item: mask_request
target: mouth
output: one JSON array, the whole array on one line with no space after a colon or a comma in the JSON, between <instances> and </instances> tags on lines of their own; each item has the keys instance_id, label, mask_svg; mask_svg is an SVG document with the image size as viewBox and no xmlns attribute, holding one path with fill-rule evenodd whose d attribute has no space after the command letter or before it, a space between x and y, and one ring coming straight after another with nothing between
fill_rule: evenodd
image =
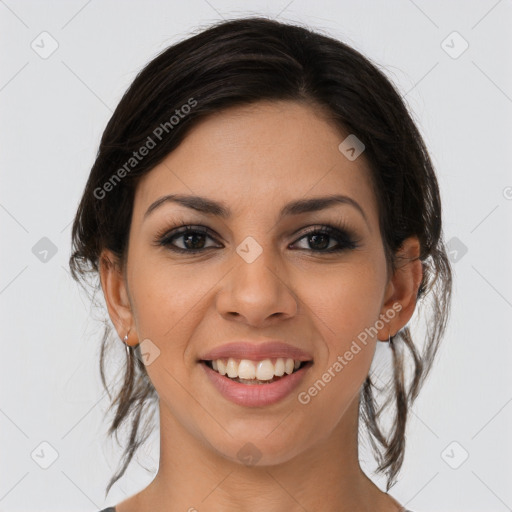
<instances>
[{"instance_id":1,"label":"mouth","mask_svg":"<svg viewBox=\"0 0 512 512\"><path fill-rule=\"evenodd\" d=\"M312 359L304 361L278 357L255 360L228 358L209 360L199 360L208 380L219 393L226 399L240 406L247 407L266 407L279 402L292 395L294 391L306 377L308 370L313 364Z\"/></svg>"},{"instance_id":2,"label":"mouth","mask_svg":"<svg viewBox=\"0 0 512 512\"><path fill-rule=\"evenodd\" d=\"M295 360L291 358L268 358L260 360L241 359L231 358L222 358L213 360L201 360L201 362L211 370L224 377L234 382L246 385L267 385L278 381L298 372L304 368L312 365L314 361L310 361Z\"/></svg>"}]
</instances>

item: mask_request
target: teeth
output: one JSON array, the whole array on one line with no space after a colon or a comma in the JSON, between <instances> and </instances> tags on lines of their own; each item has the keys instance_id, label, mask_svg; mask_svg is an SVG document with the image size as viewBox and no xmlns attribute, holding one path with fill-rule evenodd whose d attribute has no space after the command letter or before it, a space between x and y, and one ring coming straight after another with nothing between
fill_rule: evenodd
<instances>
[{"instance_id":1,"label":"teeth","mask_svg":"<svg viewBox=\"0 0 512 512\"><path fill-rule=\"evenodd\" d=\"M238 377L238 364L233 358L229 358L226 368L226 372L229 378L234 378Z\"/></svg>"},{"instance_id":2,"label":"teeth","mask_svg":"<svg viewBox=\"0 0 512 512\"><path fill-rule=\"evenodd\" d=\"M275 365L275 369L274 372L276 376L283 376L285 372L285 364L284 359L280 358L278 358Z\"/></svg>"},{"instance_id":3,"label":"teeth","mask_svg":"<svg viewBox=\"0 0 512 512\"><path fill-rule=\"evenodd\" d=\"M268 381L273 379L275 376L280 377L285 374L290 374L299 368L301 361L295 361L291 358L277 358L274 363L271 359L266 359L259 361L254 361L246 359L239 360L232 358L226 359L219 359L211 362L213 369L222 375L226 375L231 378L236 379Z\"/></svg>"},{"instance_id":4,"label":"teeth","mask_svg":"<svg viewBox=\"0 0 512 512\"><path fill-rule=\"evenodd\" d=\"M256 373L255 377L259 380L271 380L274 376L274 366L269 358L258 362L256 368Z\"/></svg>"},{"instance_id":5,"label":"teeth","mask_svg":"<svg viewBox=\"0 0 512 512\"><path fill-rule=\"evenodd\" d=\"M238 377L248 380L256 378L256 368L253 362L249 360L244 359L239 362L238 368Z\"/></svg>"}]
</instances>

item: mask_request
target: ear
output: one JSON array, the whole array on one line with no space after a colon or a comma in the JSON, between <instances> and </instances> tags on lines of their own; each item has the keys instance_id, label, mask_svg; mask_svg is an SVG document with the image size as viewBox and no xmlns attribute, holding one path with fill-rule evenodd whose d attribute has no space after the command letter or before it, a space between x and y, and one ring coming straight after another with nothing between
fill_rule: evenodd
<instances>
[{"instance_id":1,"label":"ear","mask_svg":"<svg viewBox=\"0 0 512 512\"><path fill-rule=\"evenodd\" d=\"M397 252L397 268L394 274L389 281L386 290L384 302L381 313L386 318L390 318L378 332L378 339L382 341L388 341L389 335L394 336L400 329L406 325L415 310L418 290L423 276L423 265L419 258L420 252L420 243L416 235L405 239ZM394 311L397 313L391 318L390 311Z\"/></svg>"},{"instance_id":2,"label":"ear","mask_svg":"<svg viewBox=\"0 0 512 512\"><path fill-rule=\"evenodd\" d=\"M103 250L99 259L99 272L101 285L110 318L120 338L124 339L125 335L128 334L127 344L132 345L136 344L136 334L132 328L134 324L130 301L124 276L118 259L111 250Z\"/></svg>"}]
</instances>

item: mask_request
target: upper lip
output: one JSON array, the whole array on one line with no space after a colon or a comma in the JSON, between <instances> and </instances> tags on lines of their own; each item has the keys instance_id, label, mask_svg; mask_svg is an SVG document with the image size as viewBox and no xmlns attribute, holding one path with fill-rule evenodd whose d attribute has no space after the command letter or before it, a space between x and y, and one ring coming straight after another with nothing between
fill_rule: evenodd
<instances>
[{"instance_id":1,"label":"upper lip","mask_svg":"<svg viewBox=\"0 0 512 512\"><path fill-rule=\"evenodd\" d=\"M312 360L312 356L308 353L292 345L276 340L272 340L260 343L241 341L231 342L215 348L201 355L199 359L208 361L220 359L225 359L231 357L236 359L262 360L268 358L290 358L300 361L308 361Z\"/></svg>"}]
</instances>

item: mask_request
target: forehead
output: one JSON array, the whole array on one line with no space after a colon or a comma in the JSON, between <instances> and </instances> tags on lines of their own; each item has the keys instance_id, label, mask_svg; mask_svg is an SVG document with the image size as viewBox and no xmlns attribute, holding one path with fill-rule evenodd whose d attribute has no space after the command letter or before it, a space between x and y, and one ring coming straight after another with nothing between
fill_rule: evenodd
<instances>
[{"instance_id":1,"label":"forehead","mask_svg":"<svg viewBox=\"0 0 512 512\"><path fill-rule=\"evenodd\" d=\"M192 128L180 145L158 165L140 180L135 195L134 215L142 216L150 204L163 195L174 193L198 195L229 203L231 209L240 214L247 210L255 211L259 208L279 208L288 200L331 194L344 194L365 205L369 216L376 215L376 204L371 185L370 172L363 155L351 162L337 147L350 134L344 133L315 107L295 102L281 101L276 102L260 102L249 106L233 107L211 115Z\"/></svg>"}]
</instances>

